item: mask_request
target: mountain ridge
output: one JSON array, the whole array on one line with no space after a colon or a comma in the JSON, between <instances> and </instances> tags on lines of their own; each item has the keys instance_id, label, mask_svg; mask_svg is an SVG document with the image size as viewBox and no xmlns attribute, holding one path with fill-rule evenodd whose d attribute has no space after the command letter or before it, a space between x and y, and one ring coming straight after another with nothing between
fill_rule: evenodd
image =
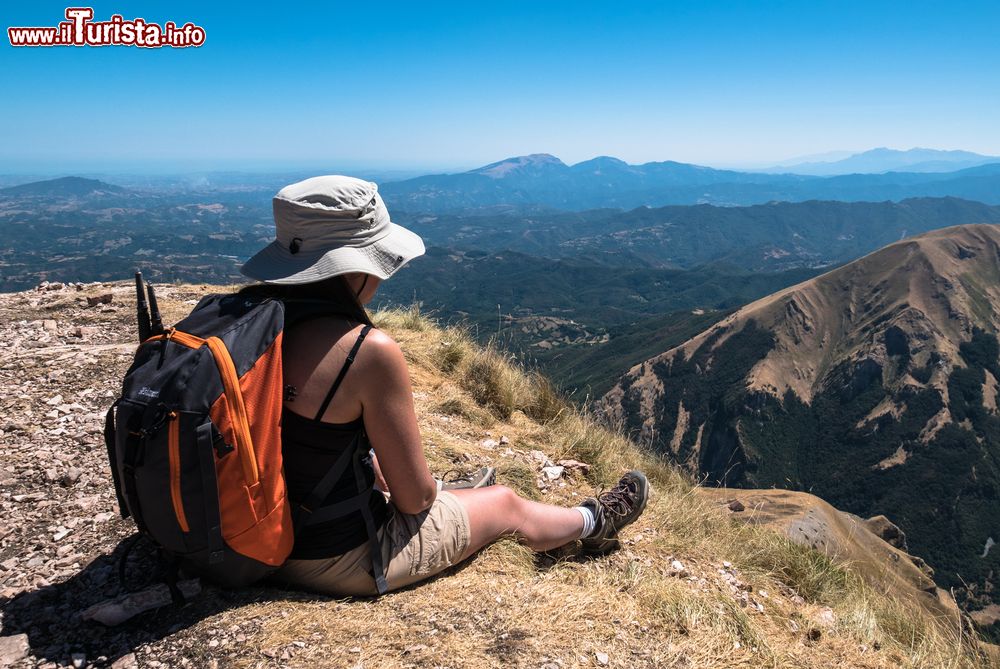
<instances>
[{"instance_id":1,"label":"mountain ridge","mask_svg":"<svg viewBox=\"0 0 1000 669\"><path fill-rule=\"evenodd\" d=\"M919 553L938 567L939 585L956 588L969 608L991 604L996 556L983 549L994 530L989 519L1000 513L995 494L1000 488L1000 420L995 403L1000 364L996 334L1000 321L995 305L1000 303L1000 225L967 225L941 229L896 242L844 266L751 303L686 342L634 366L602 400L603 410L693 473L722 484L812 491L840 508L864 516L886 514L904 530Z\"/></svg>"},{"instance_id":2,"label":"mountain ridge","mask_svg":"<svg viewBox=\"0 0 1000 669\"><path fill-rule=\"evenodd\" d=\"M950 196L1000 204L1000 175L993 170L975 172L981 165L945 172L888 171L883 173L819 176L780 172L751 172L713 168L672 161L651 162L634 165L606 156L568 165L548 153L510 158L461 173L425 175L408 180L385 182L380 189L393 211L438 213L506 205L537 205L572 211L609 207L628 209L640 206L688 205L705 203L727 206L741 206L778 201L800 201L818 199L857 201L901 200L909 197Z\"/></svg>"},{"instance_id":3,"label":"mountain ridge","mask_svg":"<svg viewBox=\"0 0 1000 669\"><path fill-rule=\"evenodd\" d=\"M1000 225L962 225L938 229L896 242L864 256L848 264L750 303L705 332L682 345L679 351L687 358L719 329L727 333L714 340L713 346L719 346L746 321L753 319L766 328L787 312L793 312L798 316L787 336L800 342L804 336L817 336L816 323L823 318L816 313L826 308L836 316L854 317L855 313L843 314L828 308L830 293L849 289L857 280L844 274L871 271L866 265L880 265L886 268L883 274L876 274L878 285L888 285L889 275L897 271L908 272L914 262L931 264L930 272L937 276L946 276L955 270L945 266L967 258L968 246L994 245L1000 255ZM911 308L922 314L933 312L934 320L945 323L949 330L941 333L940 326L927 325L926 337L933 337L954 359L959 348L953 342L961 336L961 330L970 335L973 323L965 314L978 311L968 300L958 297L958 304L950 303L944 308L929 302L918 277L892 298L897 305L884 305L887 310L898 306L905 309L898 317L909 317ZM813 394L813 386L827 370L822 363L811 362L792 368L770 368L754 373L750 387L781 397L786 390L792 390L808 404ZM853 350L858 346L857 330L839 322L836 329L822 333L825 340ZM1000 286L984 296L989 301L1000 302ZM975 325L996 328L996 320L979 320ZM779 357L783 349L777 347L771 355ZM912 303L915 297L921 301L917 304Z\"/></svg>"},{"instance_id":4,"label":"mountain ridge","mask_svg":"<svg viewBox=\"0 0 1000 669\"><path fill-rule=\"evenodd\" d=\"M857 173L882 173L894 171L913 172L949 172L976 166L983 164L1000 162L1000 157L959 150L941 150L916 147L906 150L900 150L879 147L831 161L813 161L794 163L786 163L762 170L771 173L789 172L799 174L818 176L827 176Z\"/></svg>"},{"instance_id":5,"label":"mountain ridge","mask_svg":"<svg viewBox=\"0 0 1000 669\"><path fill-rule=\"evenodd\" d=\"M66 176L53 179L25 183L0 189L0 196L15 197L54 197L58 198L124 194L129 191L125 188L104 182L100 180L74 176Z\"/></svg>"}]
</instances>

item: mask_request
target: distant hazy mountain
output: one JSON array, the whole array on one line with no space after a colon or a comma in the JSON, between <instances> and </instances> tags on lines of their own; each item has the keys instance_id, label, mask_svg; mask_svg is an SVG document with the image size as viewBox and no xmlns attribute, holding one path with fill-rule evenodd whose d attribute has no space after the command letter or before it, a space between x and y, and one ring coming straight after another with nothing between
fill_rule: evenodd
<instances>
[{"instance_id":1,"label":"distant hazy mountain","mask_svg":"<svg viewBox=\"0 0 1000 669\"><path fill-rule=\"evenodd\" d=\"M838 161L849 157L859 152L851 151L839 150L798 156L775 162L762 168L755 168L756 171L778 171L779 168L784 169L794 165L798 165L804 163L826 163Z\"/></svg>"},{"instance_id":2,"label":"distant hazy mountain","mask_svg":"<svg viewBox=\"0 0 1000 669\"><path fill-rule=\"evenodd\" d=\"M27 183L0 189L0 196L15 197L51 197L55 198L86 197L101 195L123 194L127 192L124 188L98 180L72 176Z\"/></svg>"},{"instance_id":3,"label":"distant hazy mountain","mask_svg":"<svg viewBox=\"0 0 1000 669\"><path fill-rule=\"evenodd\" d=\"M905 150L895 150L882 147L830 161L812 161L793 164L782 164L762 171L773 173L791 173L805 175L825 176L851 174L878 174L893 171L901 171L918 173L941 172L952 172L989 163L1000 162L1000 157L988 156L965 151L916 148Z\"/></svg>"},{"instance_id":4,"label":"distant hazy mountain","mask_svg":"<svg viewBox=\"0 0 1000 669\"><path fill-rule=\"evenodd\" d=\"M612 157L599 157L570 166L548 153L510 158L459 174L428 175L408 180L383 184L380 190L391 207L408 211L443 212L471 208L511 205L541 205L563 209L579 210L603 207L630 208L637 206L676 203L692 204L702 201L701 187L716 184L781 184L805 178L721 170L670 161L632 165Z\"/></svg>"},{"instance_id":5,"label":"distant hazy mountain","mask_svg":"<svg viewBox=\"0 0 1000 669\"><path fill-rule=\"evenodd\" d=\"M913 158L914 171L877 174L852 174L828 177L783 173L777 174L723 170L669 161L632 165L611 157L599 157L569 166L548 153L511 158L463 173L431 175L383 184L381 190L392 211L441 213L506 206L538 206L577 211L601 208L629 209L641 206L708 204L730 206L819 199L851 201L878 201L930 196L949 196L1000 204L1000 163L978 165L991 159L978 156L976 167L944 173L931 171L931 166L946 159L952 152L933 152L932 156L899 151ZM952 171L965 164L959 160L948 163Z\"/></svg>"},{"instance_id":6,"label":"distant hazy mountain","mask_svg":"<svg viewBox=\"0 0 1000 669\"><path fill-rule=\"evenodd\" d=\"M939 583L955 587L971 584L964 597L998 598L992 582L1000 571L1000 553L989 551L1000 530L1000 414L998 408L1000 369L1000 225L971 225L942 229L895 243L835 270L749 304L692 339L633 367L603 399L603 408L654 447L712 482L755 487L779 487L807 490L864 517L883 513L904 530L914 552L939 567Z\"/></svg>"},{"instance_id":7,"label":"distant hazy mountain","mask_svg":"<svg viewBox=\"0 0 1000 669\"><path fill-rule=\"evenodd\" d=\"M508 249L539 256L570 258L584 255L601 256L606 265L690 268L711 263L723 263L747 271L779 271L792 268L829 266L846 262L906 236L938 228L965 223L1000 223L1000 207L952 198L918 198L895 202L847 202L813 201L793 203L782 202L744 207L692 206L644 207L625 212L609 209L580 212L533 211L483 215L422 215L398 219L419 233L430 244L494 252Z\"/></svg>"}]
</instances>

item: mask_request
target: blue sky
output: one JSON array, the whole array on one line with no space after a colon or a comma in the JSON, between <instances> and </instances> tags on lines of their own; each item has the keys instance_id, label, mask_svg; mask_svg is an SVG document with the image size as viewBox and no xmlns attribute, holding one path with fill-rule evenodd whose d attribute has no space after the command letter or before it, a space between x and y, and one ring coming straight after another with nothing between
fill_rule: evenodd
<instances>
[{"instance_id":1,"label":"blue sky","mask_svg":"<svg viewBox=\"0 0 1000 669\"><path fill-rule=\"evenodd\" d=\"M190 21L206 28L207 42L198 49L76 48L11 48L4 34L0 50L0 172L116 168L255 168L269 166L362 166L445 169L469 167L520 154L547 151L571 163L599 155L613 155L634 163L668 159L715 165L759 164L802 155L879 146L957 148L1000 155L1000 40L996 39L1000 3L865 2L363 2L281 3L99 2L93 6L98 21L116 13L157 23ZM42 0L3 8L4 26L57 25L66 6Z\"/></svg>"}]
</instances>

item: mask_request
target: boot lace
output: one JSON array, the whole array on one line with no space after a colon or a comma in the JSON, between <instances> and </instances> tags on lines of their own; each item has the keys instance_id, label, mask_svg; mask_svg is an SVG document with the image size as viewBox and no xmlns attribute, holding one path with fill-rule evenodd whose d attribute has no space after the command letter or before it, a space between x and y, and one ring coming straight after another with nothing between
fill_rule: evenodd
<instances>
[{"instance_id":1,"label":"boot lace","mask_svg":"<svg viewBox=\"0 0 1000 669\"><path fill-rule=\"evenodd\" d=\"M628 515L632 510L635 502L635 496L636 492L630 484L622 482L617 485L609 491L603 492L597 497L604 508L621 517Z\"/></svg>"}]
</instances>

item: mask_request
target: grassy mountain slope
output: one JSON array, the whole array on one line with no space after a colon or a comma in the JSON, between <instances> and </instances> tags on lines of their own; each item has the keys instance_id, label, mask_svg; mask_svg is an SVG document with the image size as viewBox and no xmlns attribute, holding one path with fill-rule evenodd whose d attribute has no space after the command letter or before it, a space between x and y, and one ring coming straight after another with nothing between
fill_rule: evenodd
<instances>
[{"instance_id":1,"label":"grassy mountain slope","mask_svg":"<svg viewBox=\"0 0 1000 669\"><path fill-rule=\"evenodd\" d=\"M4 518L0 540L2 635L28 634L31 656L23 665L49 661L68 665L71 653L81 652L97 667L123 657L142 666L312 666L519 667L558 666L671 667L996 667L954 618L942 617L891 558L883 567L903 579L886 592L869 575L769 529L737 521L664 462L564 405L541 377L529 375L494 350L480 348L460 329L439 327L414 311L380 311L375 321L399 341L410 363L419 422L429 462L435 473L496 463L500 481L532 498L569 504L614 481L622 469L638 466L649 472L655 490L646 514L627 532L622 550L600 560L578 560L572 551L539 558L512 541L501 541L446 577L375 600L340 600L263 586L230 593L207 586L188 606L147 613L118 628L107 629L79 618L82 608L118 592L112 552L134 529L113 516L114 498L99 436L102 415L134 348L130 285L121 283L0 295L0 381L11 391L1 399L5 421L0 453L6 466L0 484ZM160 293L168 322L177 321L209 287L164 286ZM588 474L567 473L553 482L541 477L539 458L579 460L590 465ZM84 297L112 293L113 303L88 309ZM804 494L806 506L823 504ZM85 473L68 476L71 465Z\"/></svg>"},{"instance_id":2,"label":"grassy mountain slope","mask_svg":"<svg viewBox=\"0 0 1000 669\"><path fill-rule=\"evenodd\" d=\"M835 505L863 516L885 514L907 534L910 547L936 567L938 583L958 590L964 605L973 610L991 603L999 556L989 550L1000 508L1000 421L995 404L1000 361L996 334L1000 316L1000 227L983 225L949 228L906 239L831 272L752 303L687 342L634 367L604 399L604 406L661 451L712 481L745 486L776 486L813 492Z\"/></svg>"}]
</instances>

